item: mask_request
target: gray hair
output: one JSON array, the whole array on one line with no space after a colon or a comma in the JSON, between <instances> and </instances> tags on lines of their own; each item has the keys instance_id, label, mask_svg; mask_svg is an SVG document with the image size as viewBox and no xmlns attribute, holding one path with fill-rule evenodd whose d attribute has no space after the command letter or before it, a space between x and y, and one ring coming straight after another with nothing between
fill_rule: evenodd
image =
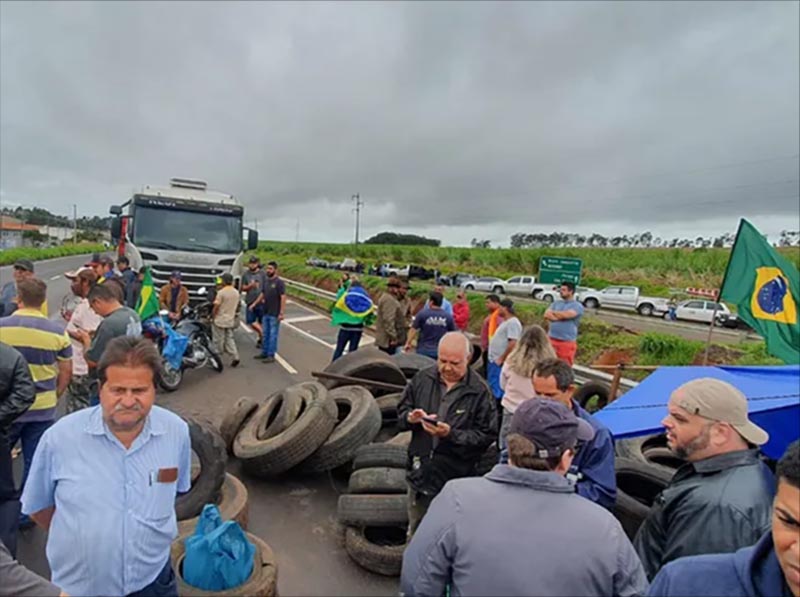
<instances>
[{"instance_id":1,"label":"gray hair","mask_svg":"<svg viewBox=\"0 0 800 597\"><path fill-rule=\"evenodd\" d=\"M441 350L443 344L450 338L454 337L458 337L462 338L465 344L465 356L468 361L471 357L473 351L472 344L467 336L461 332L453 331L446 333L440 340L438 346L439 350Z\"/></svg>"}]
</instances>

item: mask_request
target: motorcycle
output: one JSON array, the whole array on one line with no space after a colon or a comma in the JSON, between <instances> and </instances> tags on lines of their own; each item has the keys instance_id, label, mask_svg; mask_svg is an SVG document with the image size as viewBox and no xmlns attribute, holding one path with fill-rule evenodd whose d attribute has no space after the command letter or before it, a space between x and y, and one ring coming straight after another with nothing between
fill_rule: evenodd
<instances>
[{"instance_id":1,"label":"motorcycle","mask_svg":"<svg viewBox=\"0 0 800 597\"><path fill-rule=\"evenodd\" d=\"M159 351L162 355L162 369L158 377L158 383L165 391L172 392L178 389L182 381L185 370L208 366L218 372L222 372L224 367L222 359L214 346L210 322L212 306L210 302L205 302L194 307L188 306L184 307L173 329L167 330L167 311L160 311L161 320L143 322L143 333L157 343ZM178 365L176 365L177 358L173 358L168 352L173 348L170 343L170 336L176 334L180 336L178 344L186 343ZM204 297L207 293L204 287L197 293Z\"/></svg>"}]
</instances>

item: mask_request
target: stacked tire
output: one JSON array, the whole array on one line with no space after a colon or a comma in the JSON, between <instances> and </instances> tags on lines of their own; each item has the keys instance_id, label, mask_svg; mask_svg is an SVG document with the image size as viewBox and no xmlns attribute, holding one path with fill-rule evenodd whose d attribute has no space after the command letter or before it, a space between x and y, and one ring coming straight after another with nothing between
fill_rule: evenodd
<instances>
[{"instance_id":1,"label":"stacked tire","mask_svg":"<svg viewBox=\"0 0 800 597\"><path fill-rule=\"evenodd\" d=\"M408 520L408 500L406 480L407 445L396 443L374 443L359 448L356 452L348 485L348 493L339 497L337 513L339 522L345 527L345 548L349 556L360 566L374 573L389 576L399 576L401 570L403 553L405 549Z\"/></svg>"}]
</instances>

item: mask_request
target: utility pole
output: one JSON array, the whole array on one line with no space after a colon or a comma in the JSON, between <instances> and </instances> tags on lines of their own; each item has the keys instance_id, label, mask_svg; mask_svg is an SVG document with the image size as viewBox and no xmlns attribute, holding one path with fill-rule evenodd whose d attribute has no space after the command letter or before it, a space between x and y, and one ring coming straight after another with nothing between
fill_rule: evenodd
<instances>
[{"instance_id":1,"label":"utility pole","mask_svg":"<svg viewBox=\"0 0 800 597\"><path fill-rule=\"evenodd\" d=\"M73 203L73 244L77 244L77 205Z\"/></svg>"},{"instance_id":2,"label":"utility pole","mask_svg":"<svg viewBox=\"0 0 800 597\"><path fill-rule=\"evenodd\" d=\"M352 196L352 198L355 202L355 208L354 210L356 214L355 229L355 246L357 250L359 242L360 213L361 208L365 205L360 199L360 195L361 194L357 193Z\"/></svg>"},{"instance_id":3,"label":"utility pole","mask_svg":"<svg viewBox=\"0 0 800 597\"><path fill-rule=\"evenodd\" d=\"M300 220L301 219L297 218L296 225L296 237L295 241L298 242L299 242L300 230Z\"/></svg>"}]
</instances>

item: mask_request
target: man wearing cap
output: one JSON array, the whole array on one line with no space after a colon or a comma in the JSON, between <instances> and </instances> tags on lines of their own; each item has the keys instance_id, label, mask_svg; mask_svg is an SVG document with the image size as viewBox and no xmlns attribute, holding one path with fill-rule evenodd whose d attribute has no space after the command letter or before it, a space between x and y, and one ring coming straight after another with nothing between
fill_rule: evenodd
<instances>
[{"instance_id":1,"label":"man wearing cap","mask_svg":"<svg viewBox=\"0 0 800 597\"><path fill-rule=\"evenodd\" d=\"M213 320L213 335L217 350L221 356L226 353L230 354L232 358L231 367L237 367L240 361L234 335L235 330L237 326L236 317L240 302L239 292L233 286L233 276L229 273L224 273L221 277L222 287L216 294L213 304L212 316Z\"/></svg>"},{"instance_id":2,"label":"man wearing cap","mask_svg":"<svg viewBox=\"0 0 800 597\"><path fill-rule=\"evenodd\" d=\"M389 354L393 354L403 347L407 339L407 323L405 311L399 297L401 293L401 282L395 277L391 277L387 284L387 291L382 294L377 302L376 321L376 346L381 350Z\"/></svg>"},{"instance_id":3,"label":"man wearing cap","mask_svg":"<svg viewBox=\"0 0 800 597\"><path fill-rule=\"evenodd\" d=\"M451 480L436 498L404 553L401 580L401 594L406 596L425 595L443 595L448 584L452 595L537 595L628 596L645 594L647 582L641 563L620 524L609 511L577 494L572 481L566 477L579 442L592 440L593 428L558 401L534 399L523 402L513 416L508 438L509 465L497 464L485 477Z\"/></svg>"},{"instance_id":4,"label":"man wearing cap","mask_svg":"<svg viewBox=\"0 0 800 597\"><path fill-rule=\"evenodd\" d=\"M760 461L757 447L769 440L767 433L747 418L747 398L734 386L714 378L700 378L683 384L670 395L667 415L661 423L666 427L668 448L688 462L677 470L669 485L656 499L649 515L640 528L634 542L649 578L653 578L660 568L669 562L683 556L716 553L729 553L753 544L769 529L772 499L775 492L775 480L769 469Z\"/></svg>"},{"instance_id":5,"label":"man wearing cap","mask_svg":"<svg viewBox=\"0 0 800 597\"><path fill-rule=\"evenodd\" d=\"M189 304L189 298L187 289L182 286L180 271L173 271L170 276L169 284L162 287L159 296L159 301L160 309L168 311L170 320L177 320L183 308Z\"/></svg>"},{"instance_id":6,"label":"man wearing cap","mask_svg":"<svg viewBox=\"0 0 800 597\"><path fill-rule=\"evenodd\" d=\"M68 272L64 275L71 280L71 291L79 300L66 327L65 331L71 339L73 351L73 376L67 389L66 412L71 413L82 408L88 407L92 396L96 394L93 378L89 376L89 369L84 355L83 330L92 336L102 321L102 317L92 310L87 299L88 294L97 281L96 275L91 268L84 267L75 272Z\"/></svg>"},{"instance_id":7,"label":"man wearing cap","mask_svg":"<svg viewBox=\"0 0 800 597\"><path fill-rule=\"evenodd\" d=\"M21 281L35 278L33 262L27 259L18 259L13 266L13 280L5 284L0 291L0 317L8 316L14 313L18 309L17 290L17 284ZM48 315L47 303L45 299L40 308L42 313L46 318Z\"/></svg>"},{"instance_id":8,"label":"man wearing cap","mask_svg":"<svg viewBox=\"0 0 800 597\"><path fill-rule=\"evenodd\" d=\"M261 293L266 279L266 275L261 266L259 258L253 254L248 261L248 269L243 273L241 281L241 289L245 293L245 302L248 307L246 311L246 322L258 335L257 347L261 347L262 339L262 329L261 322L263 318L263 303L255 304Z\"/></svg>"},{"instance_id":9,"label":"man wearing cap","mask_svg":"<svg viewBox=\"0 0 800 597\"><path fill-rule=\"evenodd\" d=\"M503 321L497 328L489 343L487 370L487 381L495 398L500 422L502 419L502 410L501 401L504 395L500 382L500 376L503 364L522 334L523 326L515 314L513 301L507 298L500 301L498 312Z\"/></svg>"}]
</instances>

